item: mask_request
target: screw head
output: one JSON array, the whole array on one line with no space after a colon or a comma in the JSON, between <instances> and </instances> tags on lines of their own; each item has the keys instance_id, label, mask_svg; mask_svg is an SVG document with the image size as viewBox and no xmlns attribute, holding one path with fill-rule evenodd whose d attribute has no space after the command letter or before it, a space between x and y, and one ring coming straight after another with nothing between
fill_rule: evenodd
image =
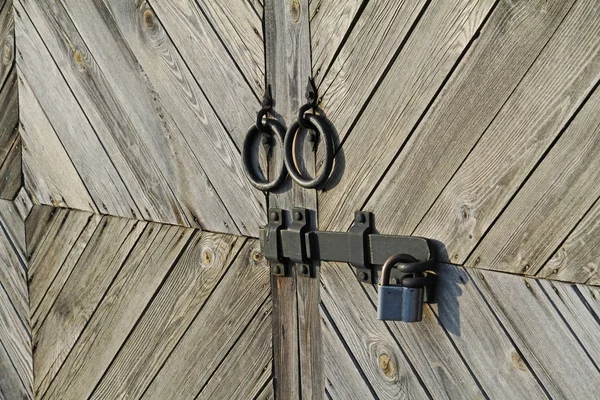
<instances>
[{"instance_id":1,"label":"screw head","mask_svg":"<svg viewBox=\"0 0 600 400\"><path fill-rule=\"evenodd\" d=\"M273 272L276 274L281 274L281 265L277 264L276 264L274 265L273 266Z\"/></svg>"},{"instance_id":2,"label":"screw head","mask_svg":"<svg viewBox=\"0 0 600 400\"><path fill-rule=\"evenodd\" d=\"M355 222L361 224L366 222L366 218L364 214L361 212L362 213L357 213L355 217Z\"/></svg>"},{"instance_id":3,"label":"screw head","mask_svg":"<svg viewBox=\"0 0 600 400\"><path fill-rule=\"evenodd\" d=\"M307 275L309 271L308 266L304 264L301 267L301 272L303 275Z\"/></svg>"},{"instance_id":4,"label":"screw head","mask_svg":"<svg viewBox=\"0 0 600 400\"><path fill-rule=\"evenodd\" d=\"M303 216L301 212L300 211L296 211L294 214L294 218L298 221L302 221L303 220Z\"/></svg>"},{"instance_id":5,"label":"screw head","mask_svg":"<svg viewBox=\"0 0 600 400\"><path fill-rule=\"evenodd\" d=\"M359 272L358 276L359 280L364 281L366 281L368 278L367 274L368 273L360 271L362 272Z\"/></svg>"},{"instance_id":6,"label":"screw head","mask_svg":"<svg viewBox=\"0 0 600 400\"><path fill-rule=\"evenodd\" d=\"M275 211L273 211L270 213L270 217L273 222L275 222L279 221L279 213Z\"/></svg>"}]
</instances>

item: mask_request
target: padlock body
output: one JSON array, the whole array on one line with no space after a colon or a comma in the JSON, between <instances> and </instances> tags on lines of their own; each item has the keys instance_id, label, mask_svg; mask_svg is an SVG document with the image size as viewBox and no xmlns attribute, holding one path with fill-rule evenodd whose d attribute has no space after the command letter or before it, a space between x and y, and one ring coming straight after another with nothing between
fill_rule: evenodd
<instances>
[{"instance_id":1,"label":"padlock body","mask_svg":"<svg viewBox=\"0 0 600 400\"><path fill-rule=\"evenodd\" d=\"M379 286L378 320L388 320L410 322L417 322L422 319L422 315L424 292L424 288L411 288L400 286Z\"/></svg>"}]
</instances>

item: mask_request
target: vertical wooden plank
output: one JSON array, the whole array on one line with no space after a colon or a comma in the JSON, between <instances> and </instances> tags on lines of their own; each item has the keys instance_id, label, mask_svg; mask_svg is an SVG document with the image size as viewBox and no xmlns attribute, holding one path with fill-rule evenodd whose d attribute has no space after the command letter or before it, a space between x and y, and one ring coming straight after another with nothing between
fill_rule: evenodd
<instances>
[{"instance_id":1,"label":"vertical wooden plank","mask_svg":"<svg viewBox=\"0 0 600 400\"><path fill-rule=\"evenodd\" d=\"M321 353L320 320L318 308L319 294L319 279L295 278L272 278L272 288L274 307L273 323L275 386L276 397L289 399L314 397L319 398L324 396ZM309 15L308 0L284 1L270 0L265 2L265 28L266 68L267 84L271 85L274 98L274 109L288 127L296 117L299 107L305 102L304 95L308 79L312 76L309 27ZM316 191L304 189L297 185L292 185L290 179L277 193L269 195L269 206L287 209L302 207L317 211ZM314 173L315 159L312 149L306 140L300 154L304 158L305 167L309 173Z\"/></svg>"}]
</instances>

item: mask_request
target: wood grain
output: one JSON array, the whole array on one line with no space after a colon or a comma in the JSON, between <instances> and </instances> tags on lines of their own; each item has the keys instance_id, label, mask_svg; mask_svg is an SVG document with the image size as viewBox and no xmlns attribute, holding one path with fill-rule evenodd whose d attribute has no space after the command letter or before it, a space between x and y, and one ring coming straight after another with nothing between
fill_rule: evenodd
<instances>
[{"instance_id":1,"label":"wood grain","mask_svg":"<svg viewBox=\"0 0 600 400\"><path fill-rule=\"evenodd\" d=\"M469 274L504 327L521 351L524 357L552 398L584 398L599 390L600 382L600 374L559 314L535 280L488 271L481 270Z\"/></svg>"},{"instance_id":2,"label":"wood grain","mask_svg":"<svg viewBox=\"0 0 600 400\"><path fill-rule=\"evenodd\" d=\"M27 258L25 248L25 220L20 213L18 207L15 202L0 199L0 223L10 239L19 257L26 263Z\"/></svg>"},{"instance_id":3,"label":"wood grain","mask_svg":"<svg viewBox=\"0 0 600 400\"><path fill-rule=\"evenodd\" d=\"M0 89L4 86L9 76L14 64L15 50L14 21L12 0L5 4L0 4L0 73Z\"/></svg>"},{"instance_id":4,"label":"wood grain","mask_svg":"<svg viewBox=\"0 0 600 400\"><path fill-rule=\"evenodd\" d=\"M0 180L1 184L0 189L0 198L7 200L14 200L22 186L23 181L22 172L21 141L20 137L16 137L6 157L0 167Z\"/></svg>"},{"instance_id":5,"label":"wood grain","mask_svg":"<svg viewBox=\"0 0 600 400\"><path fill-rule=\"evenodd\" d=\"M26 387L20 377L5 349L0 340L0 398L8 400L13 399L32 399L31 387Z\"/></svg>"},{"instance_id":6,"label":"wood grain","mask_svg":"<svg viewBox=\"0 0 600 400\"><path fill-rule=\"evenodd\" d=\"M255 120L255 114L260 102L240 72L206 19L193 0L164 0L151 2L152 7L163 26L187 64L193 75L240 150L247 130Z\"/></svg>"},{"instance_id":7,"label":"wood grain","mask_svg":"<svg viewBox=\"0 0 600 400\"><path fill-rule=\"evenodd\" d=\"M321 227L330 230L346 230L352 221L353 211L362 207L429 104L434 98L448 75L493 6L494 1L478 1L465 0L457 2L434 2L428 6L416 27L365 109L336 157L336 162L342 166L335 172L324 192L319 194L319 221ZM423 183L419 181L418 188L412 180L409 191L399 178L380 186L387 189L381 196L394 192L393 205L394 212L377 222L383 222L386 229L402 230L406 223L417 211L418 203L413 203L409 198ZM323 105L343 138L345 129L326 102L328 98L349 104L340 108L345 114L353 107L352 117L343 117L344 124L351 124L373 88L373 73L369 71L369 75L363 75L360 81L372 86L368 91L365 87L356 93L359 98L336 92L333 88L326 94ZM402 38L419 12L419 8L412 10L408 4L404 17ZM378 201L376 192L374 201L368 202L367 209L378 210L378 214L393 208L383 201ZM386 63L360 55L360 60L370 61L382 74ZM412 176L419 172L402 162L402 171ZM410 212L404 212L397 204L404 204L411 207ZM389 60L389 50L382 49L381 54ZM396 176L392 170L385 178ZM399 44L395 39L389 42L395 46ZM424 169L426 164L419 163L419 168ZM358 71L368 73L357 65ZM412 157L415 151L407 153Z\"/></svg>"},{"instance_id":8,"label":"wood grain","mask_svg":"<svg viewBox=\"0 0 600 400\"><path fill-rule=\"evenodd\" d=\"M88 398L109 365L127 338L129 333L177 259L194 231L194 229L151 223L147 227L137 244L129 256L100 304L71 351L45 394L45 398L64 398L77 399Z\"/></svg>"},{"instance_id":9,"label":"wood grain","mask_svg":"<svg viewBox=\"0 0 600 400\"><path fill-rule=\"evenodd\" d=\"M3 110L0 114L0 165L5 160L18 133L17 129L19 116L18 100L17 75L16 70L14 67L7 77L5 85L0 87L0 110Z\"/></svg>"},{"instance_id":10,"label":"wood grain","mask_svg":"<svg viewBox=\"0 0 600 400\"><path fill-rule=\"evenodd\" d=\"M53 223L56 211L53 207L34 205L30 213L25 220L25 231L26 253L26 258L30 259L37 249L44 237L49 226Z\"/></svg>"},{"instance_id":11,"label":"wood grain","mask_svg":"<svg viewBox=\"0 0 600 400\"><path fill-rule=\"evenodd\" d=\"M188 247L167 278L154 299L109 367L90 397L96 399L131 397L140 397L150 384L181 338L200 309L202 309L232 262L242 263L240 256L248 253L250 245L246 244L240 252L246 242L244 238L203 232L195 235Z\"/></svg>"},{"instance_id":12,"label":"wood grain","mask_svg":"<svg viewBox=\"0 0 600 400\"><path fill-rule=\"evenodd\" d=\"M226 0L213 1L205 0L196 0L197 4L224 45L240 70L243 74L257 97L263 97L265 78L264 72L265 64L263 33L261 18L257 15L249 1L245 0L230 1Z\"/></svg>"},{"instance_id":13,"label":"wood grain","mask_svg":"<svg viewBox=\"0 0 600 400\"><path fill-rule=\"evenodd\" d=\"M269 297L269 269L267 263L263 261L258 263L253 262L253 253L258 251L258 242L252 240L239 255L220 283L195 318L145 393L143 398L155 399L176 398L192 398L198 393L227 355L242 333L254 318L257 312Z\"/></svg>"},{"instance_id":14,"label":"wood grain","mask_svg":"<svg viewBox=\"0 0 600 400\"><path fill-rule=\"evenodd\" d=\"M268 297L231 350L227 357L195 398L200 399L255 399L262 388L270 379L272 375L272 338L271 334L272 326L272 300Z\"/></svg>"},{"instance_id":15,"label":"wood grain","mask_svg":"<svg viewBox=\"0 0 600 400\"><path fill-rule=\"evenodd\" d=\"M20 89L18 98L28 106L20 116L20 127L19 131L23 144L22 148L24 184L37 204L46 203L56 206L98 212L97 208L78 172L73 165L59 139L34 95L27 81L20 77L19 82Z\"/></svg>"},{"instance_id":16,"label":"wood grain","mask_svg":"<svg viewBox=\"0 0 600 400\"><path fill-rule=\"evenodd\" d=\"M29 85L68 154L72 163L86 185L100 212L130 217L141 215L122 180L106 152L57 67L48 51L37 34L25 11L19 2L15 4L16 30L16 37L19 44L17 51L17 65L20 69L20 76L27 80ZM22 113L27 111L27 105L21 108ZM63 110L70 110L66 114Z\"/></svg>"},{"instance_id":17,"label":"wood grain","mask_svg":"<svg viewBox=\"0 0 600 400\"><path fill-rule=\"evenodd\" d=\"M145 222L109 217L104 217L95 233L53 304L48 314L40 325L33 327L33 342L34 374L36 378L34 393L36 397L42 397L98 306L116 275L146 226Z\"/></svg>"},{"instance_id":18,"label":"wood grain","mask_svg":"<svg viewBox=\"0 0 600 400\"><path fill-rule=\"evenodd\" d=\"M600 78L600 55L597 50L600 45L600 27L593 23L600 14L600 5L593 1L576 3L530 69L506 102L417 229L414 234L436 238L445 244L452 262L462 264L523 183L547 150L586 99ZM521 248L524 258L535 257L535 249L525 245ZM563 153L563 160L573 159L577 155ZM456 153L455 149L446 147L444 151ZM565 3L560 1L560 8L565 8ZM536 237L535 241L545 241L540 237ZM574 210L570 210L573 216L578 213Z\"/></svg>"},{"instance_id":19,"label":"wood grain","mask_svg":"<svg viewBox=\"0 0 600 400\"><path fill-rule=\"evenodd\" d=\"M421 382L414 372L412 363L407 359L403 350L394 339L384 322L377 320L376 310L365 295L353 272L345 265L333 263L324 263L322 267L324 271L321 275L321 301L341 335L376 395L381 398L423 398L427 396ZM338 368L335 358L324 362L332 364L328 368Z\"/></svg>"},{"instance_id":20,"label":"wood grain","mask_svg":"<svg viewBox=\"0 0 600 400\"><path fill-rule=\"evenodd\" d=\"M595 163L600 155L600 116L597 111L600 106L600 90L596 90L567 129L504 211L481 242L466 261L465 265L535 275L560 245L577 223L600 196L600 171Z\"/></svg>"},{"instance_id":21,"label":"wood grain","mask_svg":"<svg viewBox=\"0 0 600 400\"><path fill-rule=\"evenodd\" d=\"M27 281L27 271L25 263L14 249L12 239L8 236L3 224L0 227L0 267L0 284L10 300L14 309L23 321L24 325L29 327L29 311Z\"/></svg>"}]
</instances>

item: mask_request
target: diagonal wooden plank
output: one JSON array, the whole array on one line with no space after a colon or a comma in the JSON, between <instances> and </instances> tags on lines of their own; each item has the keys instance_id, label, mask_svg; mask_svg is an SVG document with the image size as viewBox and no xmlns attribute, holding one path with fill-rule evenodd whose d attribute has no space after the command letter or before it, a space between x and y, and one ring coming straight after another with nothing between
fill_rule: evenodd
<instances>
[{"instance_id":1,"label":"diagonal wooden plank","mask_svg":"<svg viewBox=\"0 0 600 400\"><path fill-rule=\"evenodd\" d=\"M552 398L587 398L600 389L600 373L575 338L570 330L535 280L489 271L480 270L469 274L508 333L522 352L525 358Z\"/></svg>"},{"instance_id":2,"label":"diagonal wooden plank","mask_svg":"<svg viewBox=\"0 0 600 400\"><path fill-rule=\"evenodd\" d=\"M22 168L21 145L21 141L20 137L16 137L4 161L0 166L0 182L2 183L0 187L0 198L13 201L22 186Z\"/></svg>"},{"instance_id":3,"label":"diagonal wooden plank","mask_svg":"<svg viewBox=\"0 0 600 400\"><path fill-rule=\"evenodd\" d=\"M600 114L597 112L600 106L600 90L596 90L566 130L491 228L465 263L470 266L535 275L550 257L600 195L600 171L595 163L600 155Z\"/></svg>"},{"instance_id":4,"label":"diagonal wooden plank","mask_svg":"<svg viewBox=\"0 0 600 400\"><path fill-rule=\"evenodd\" d=\"M438 279L436 285L436 303L429 306L447 332L463 360L467 364L488 398L518 398L523 397L541 399L547 397L527 361L523 359L522 352L515 342L506 333L504 328L497 320L471 278L464 268L448 264L441 264L437 271ZM509 275L503 275L510 279Z\"/></svg>"},{"instance_id":5,"label":"diagonal wooden plank","mask_svg":"<svg viewBox=\"0 0 600 400\"><path fill-rule=\"evenodd\" d=\"M325 389L329 398L338 399L342 399L357 398L366 399L374 397L367 380L363 376L360 369L354 362L349 352L345 347L332 324L331 320L327 317L326 312L321 306L320 308L322 336L323 343L322 345L323 351L324 367L322 372L325 380Z\"/></svg>"},{"instance_id":6,"label":"diagonal wooden plank","mask_svg":"<svg viewBox=\"0 0 600 400\"><path fill-rule=\"evenodd\" d=\"M595 204L577 224L575 228L536 275L537 277L553 279L571 282L586 283L592 285L600 285L600 277L598 273L600 268L600 224L600 201L597 200Z\"/></svg>"},{"instance_id":7,"label":"diagonal wooden plank","mask_svg":"<svg viewBox=\"0 0 600 400\"><path fill-rule=\"evenodd\" d=\"M0 58L0 89L4 86L14 65L15 44L14 33L14 22L12 1L10 1L4 5L0 4L0 47L1 51Z\"/></svg>"},{"instance_id":8,"label":"diagonal wooden plank","mask_svg":"<svg viewBox=\"0 0 600 400\"><path fill-rule=\"evenodd\" d=\"M30 387L26 388L0 340L0 398L7 399L31 399L33 398Z\"/></svg>"},{"instance_id":9,"label":"diagonal wooden plank","mask_svg":"<svg viewBox=\"0 0 600 400\"><path fill-rule=\"evenodd\" d=\"M70 275L80 259L86 247L95 233L103 217L97 214L92 214L90 220L78 236L76 241L70 249L63 262L57 266L58 270L50 267L46 267L43 261L46 258L39 260L43 267L48 269L53 278L42 283L40 278L40 282L33 282L37 279L34 276L29 288L30 290L30 298L35 301L30 304L31 326L34 332L37 332L43 321L50 311ZM51 243L47 246L52 250L64 248L60 236L57 241ZM55 222L48 232L50 232L58 222L61 212L57 209ZM50 234L45 238L53 239ZM72 210L65 210L68 214ZM52 261L51 254L48 259ZM35 292L39 290L39 294Z\"/></svg>"},{"instance_id":10,"label":"diagonal wooden plank","mask_svg":"<svg viewBox=\"0 0 600 400\"><path fill-rule=\"evenodd\" d=\"M30 196L34 198L36 203L49 203L55 206L65 207L96 212L98 211L85 184L72 163L61 142L34 95L28 81L19 76L19 98L26 106L20 116L20 126L19 130L23 143L22 149L24 184Z\"/></svg>"},{"instance_id":11,"label":"diagonal wooden plank","mask_svg":"<svg viewBox=\"0 0 600 400\"><path fill-rule=\"evenodd\" d=\"M264 72L265 66L265 60L262 21L259 15L254 10L247 0L230 1L226 0L213 1L207 0L196 0L198 5L235 62L237 66L243 74L256 95L260 97L264 91L265 76Z\"/></svg>"},{"instance_id":12,"label":"diagonal wooden plank","mask_svg":"<svg viewBox=\"0 0 600 400\"><path fill-rule=\"evenodd\" d=\"M42 242L49 227L55 222L56 210L55 208L48 206L34 206L25 221L25 232L26 254L26 258L30 259Z\"/></svg>"},{"instance_id":13,"label":"diagonal wooden plank","mask_svg":"<svg viewBox=\"0 0 600 400\"><path fill-rule=\"evenodd\" d=\"M71 161L85 183L99 210L104 213L132 217L140 214L126 187L80 107L47 50L41 41L19 1L15 5L15 23L16 39L19 44L17 51L17 64L20 73L28 82L41 107L45 110L47 117L70 157ZM21 109L21 113L28 112L26 103Z\"/></svg>"},{"instance_id":14,"label":"diagonal wooden plank","mask_svg":"<svg viewBox=\"0 0 600 400\"><path fill-rule=\"evenodd\" d=\"M582 1L575 4L536 61L512 94L442 193L414 233L435 238L445 243L453 263L463 263L471 251L494 222L545 153L586 99L600 79L600 27L594 22L600 14L600 5L595 1ZM529 249L524 243L523 258L536 257L534 249ZM547 258L537 260L536 269L526 273L533 274ZM563 152L564 161L577 155ZM444 148L446 152L457 153L454 146ZM443 185L448 178L436 173ZM487 267L493 268L492 263L486 263ZM560 220L560 224L565 224L568 220ZM535 195L527 201L535 201ZM543 241L539 236L535 241ZM537 190L543 190L541 185Z\"/></svg>"},{"instance_id":15,"label":"diagonal wooden plank","mask_svg":"<svg viewBox=\"0 0 600 400\"><path fill-rule=\"evenodd\" d=\"M26 260L25 251L25 221L21 214L20 214L15 202L0 199L0 222L16 249L17 253L24 262Z\"/></svg>"},{"instance_id":16,"label":"diagonal wooden plank","mask_svg":"<svg viewBox=\"0 0 600 400\"><path fill-rule=\"evenodd\" d=\"M190 398L196 395L204 385L238 339L247 326L269 299L269 269L266 261L254 262L252 254L259 249L258 241L251 241L238 256L236 261L231 267L189 327L187 331L164 364L144 394L142 398Z\"/></svg>"},{"instance_id":17,"label":"diagonal wooden plank","mask_svg":"<svg viewBox=\"0 0 600 400\"><path fill-rule=\"evenodd\" d=\"M248 128L255 120L255 113L259 105L258 99L252 91L210 25L193 0L164 0L151 2L153 9L183 58L208 99L223 122L240 150Z\"/></svg>"},{"instance_id":18,"label":"diagonal wooden plank","mask_svg":"<svg viewBox=\"0 0 600 400\"><path fill-rule=\"evenodd\" d=\"M142 218L167 222L185 224L185 218L179 214L180 210L164 177L159 170L146 142L140 136L140 132L148 132L157 137L161 137L155 128L157 124L152 117L155 110L147 115L143 123L130 117L132 105L123 105L96 62L93 56L72 24L61 5L56 3L51 7L47 2L26 2L23 6L70 88L126 185L141 213ZM122 86L127 86L124 82L138 85L137 95L135 104L145 105L142 86L125 75L125 70L122 65L114 65L121 68ZM112 52L117 53L116 46Z\"/></svg>"},{"instance_id":19,"label":"diagonal wooden plank","mask_svg":"<svg viewBox=\"0 0 600 400\"><path fill-rule=\"evenodd\" d=\"M356 23L368 1L362 0L346 0L342 1L320 0L309 1L310 13L311 45L312 53L312 67L314 78L317 83L321 82L339 50L344 44L344 39L350 35L352 29Z\"/></svg>"},{"instance_id":20,"label":"diagonal wooden plank","mask_svg":"<svg viewBox=\"0 0 600 400\"><path fill-rule=\"evenodd\" d=\"M598 316L585 299L576 285L574 285L546 280L537 280L538 283L571 330L592 361L595 363L597 368L600 364L600 328Z\"/></svg>"},{"instance_id":21,"label":"diagonal wooden plank","mask_svg":"<svg viewBox=\"0 0 600 400\"><path fill-rule=\"evenodd\" d=\"M333 322L338 328L343 338L376 395L385 398L423 398L427 396L421 379L415 374L412 363L407 359L404 351L397 343L384 323L376 319L376 311L365 294L351 269L346 265L325 262L322 266L321 283L321 298L323 306L327 311ZM325 359L324 363L335 363L335 359ZM334 365L326 368L336 368Z\"/></svg>"},{"instance_id":22,"label":"diagonal wooden plank","mask_svg":"<svg viewBox=\"0 0 600 400\"><path fill-rule=\"evenodd\" d=\"M111 0L106 3L123 37L153 85L153 89L163 100L163 106L174 118L186 142L206 173L207 178L231 215L232 223L236 224L243 234L257 236L257 229L264 219L265 199L263 194L255 190L249 183L242 170L239 152L186 65L160 22L146 2L139 4L135 1L115 1ZM178 192L189 192L189 185L196 185L197 178L186 186L182 185ZM202 215L207 212L205 203L193 212ZM191 203L192 199L187 199L184 203Z\"/></svg>"},{"instance_id":23,"label":"diagonal wooden plank","mask_svg":"<svg viewBox=\"0 0 600 400\"><path fill-rule=\"evenodd\" d=\"M58 209L55 221L48 229L43 241L29 262L28 286L29 290L29 307L32 315L36 315L38 307L48 290L55 280L65 261L71 254L75 254L77 250L73 248L78 242L87 226L93 231L100 221L100 217L86 212L63 209ZM71 269L65 267L63 274Z\"/></svg>"},{"instance_id":24,"label":"diagonal wooden plank","mask_svg":"<svg viewBox=\"0 0 600 400\"><path fill-rule=\"evenodd\" d=\"M25 266L13 246L12 240L8 237L4 226L0 222L0 286L4 289L16 312L24 322L25 326L29 326L29 309L26 271Z\"/></svg>"},{"instance_id":25,"label":"diagonal wooden plank","mask_svg":"<svg viewBox=\"0 0 600 400\"><path fill-rule=\"evenodd\" d=\"M88 398L105 371L128 336L131 330L190 238L194 229L166 225L150 224L124 265L91 319L51 384L44 396L48 398L66 398L77 399Z\"/></svg>"},{"instance_id":26,"label":"diagonal wooden plank","mask_svg":"<svg viewBox=\"0 0 600 400\"><path fill-rule=\"evenodd\" d=\"M88 244L82 256L68 278L43 322L33 329L33 344L34 374L36 378L34 393L36 397L42 397L97 307L114 278L134 247L146 227L145 222L112 217L104 217L93 237ZM142 246L146 243L141 241Z\"/></svg>"},{"instance_id":27,"label":"diagonal wooden plank","mask_svg":"<svg viewBox=\"0 0 600 400\"><path fill-rule=\"evenodd\" d=\"M200 399L254 399L263 387L270 379L272 375L272 339L271 335L272 325L272 299L267 299L226 357L226 358L195 398Z\"/></svg>"},{"instance_id":28,"label":"diagonal wooden plank","mask_svg":"<svg viewBox=\"0 0 600 400\"><path fill-rule=\"evenodd\" d=\"M364 105L371 90L362 89L357 94L361 99L346 95L339 97L333 89L325 95L325 99L334 96L345 102L352 102L354 108L366 107L336 157L336 161L340 166L331 178L326 191L319 194L320 226L329 230L345 230L351 223L354 209L362 207L411 132L455 65L469 45L472 37L484 21L494 2L465 0L456 2L433 2L429 5L395 61L370 101ZM385 183L388 190L403 187L404 191L394 197L394 214L384 219L385 227L394 226L396 230L404 226L408 217L396 204L405 204L411 207L409 215L413 216L418 203L411 202L407 197L419 189L412 180L409 191L398 178L393 184ZM331 111L326 108L343 139L344 129ZM400 26L410 25L418 13L417 9L403 17L408 21ZM387 204L379 202L376 207L372 202L368 206L377 210L388 209ZM366 59L378 68L383 69L377 60ZM365 81L373 81L370 74L360 78ZM354 119L358 110L354 110L352 118L347 119L346 125ZM401 170L416 173L415 168L407 168ZM419 168L425 168L425 164L419 164ZM407 26L402 36L406 35Z\"/></svg>"},{"instance_id":29,"label":"diagonal wooden plank","mask_svg":"<svg viewBox=\"0 0 600 400\"><path fill-rule=\"evenodd\" d=\"M6 80L4 87L0 87L0 109L2 112L0 115L0 164L4 161L15 139L18 134L17 129L19 114L18 103L17 74L15 68L13 68Z\"/></svg>"},{"instance_id":30,"label":"diagonal wooden plank","mask_svg":"<svg viewBox=\"0 0 600 400\"><path fill-rule=\"evenodd\" d=\"M239 253L247 239L238 237L208 233L204 232L195 236L183 255L167 278L154 299L109 367L90 397L96 399L131 397L139 398L144 392L187 329L194 317L203 306L233 261L248 254L249 244Z\"/></svg>"}]
</instances>

